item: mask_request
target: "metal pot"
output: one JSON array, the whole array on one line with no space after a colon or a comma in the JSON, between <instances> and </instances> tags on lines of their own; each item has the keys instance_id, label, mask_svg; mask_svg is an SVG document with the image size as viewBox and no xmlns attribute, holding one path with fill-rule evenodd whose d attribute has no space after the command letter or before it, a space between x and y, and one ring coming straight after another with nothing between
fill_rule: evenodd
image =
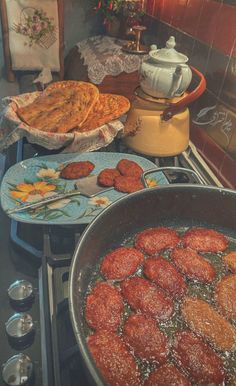
<instances>
[{"instance_id":1,"label":"metal pot","mask_svg":"<svg viewBox=\"0 0 236 386\"><path fill-rule=\"evenodd\" d=\"M143 190L129 195L115 202L102 212L88 227L82 236L76 248L72 263L69 284L69 300L71 319L76 337L81 353L91 377L93 385L103 386L105 383L96 367L88 349L86 341L87 328L83 313L85 296L92 276L100 260L108 251L117 247L127 238L148 227L155 227L160 225L178 228L185 226L201 226L213 228L222 232L226 235L235 239L236 231L236 191L206 186L178 184L180 185L164 186Z\"/></svg>"}]
</instances>

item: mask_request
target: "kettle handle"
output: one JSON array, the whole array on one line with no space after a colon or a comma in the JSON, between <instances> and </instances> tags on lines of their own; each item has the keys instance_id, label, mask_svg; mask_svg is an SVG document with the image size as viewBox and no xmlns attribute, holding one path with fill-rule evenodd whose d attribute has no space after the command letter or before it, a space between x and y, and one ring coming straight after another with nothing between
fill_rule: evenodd
<instances>
[{"instance_id":1,"label":"kettle handle","mask_svg":"<svg viewBox=\"0 0 236 386\"><path fill-rule=\"evenodd\" d=\"M167 109L166 108L161 116L161 117L164 121L168 121L170 119L176 114L177 114L182 111L188 105L202 95L206 88L206 81L204 75L194 67L190 66L192 70L200 79L200 81L198 85L192 92L188 94L182 99L179 102L170 104L170 105Z\"/></svg>"}]
</instances>

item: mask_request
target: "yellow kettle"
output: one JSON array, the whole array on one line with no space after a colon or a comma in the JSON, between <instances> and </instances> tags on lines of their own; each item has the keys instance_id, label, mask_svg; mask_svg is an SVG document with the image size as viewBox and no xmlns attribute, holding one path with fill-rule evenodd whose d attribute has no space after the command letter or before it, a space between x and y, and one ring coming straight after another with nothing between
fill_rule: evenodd
<instances>
[{"instance_id":1,"label":"yellow kettle","mask_svg":"<svg viewBox=\"0 0 236 386\"><path fill-rule=\"evenodd\" d=\"M189 143L189 111L186 106L198 98L206 90L206 82L204 76L197 70L191 66L192 71L201 79L198 85L191 93L185 93L180 97L176 97L172 99L159 99L146 95L139 87L136 91L136 96L132 104L126 120L124 132L125 137L124 140L125 144L136 152L150 156L174 156L180 153L186 149Z\"/></svg>"}]
</instances>

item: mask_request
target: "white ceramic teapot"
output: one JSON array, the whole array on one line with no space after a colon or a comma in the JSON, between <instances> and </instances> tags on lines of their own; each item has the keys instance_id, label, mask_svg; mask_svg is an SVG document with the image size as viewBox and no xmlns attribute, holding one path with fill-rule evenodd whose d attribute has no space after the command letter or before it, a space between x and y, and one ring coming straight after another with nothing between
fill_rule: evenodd
<instances>
[{"instance_id":1,"label":"white ceramic teapot","mask_svg":"<svg viewBox=\"0 0 236 386\"><path fill-rule=\"evenodd\" d=\"M166 43L166 48L158 49L156 45L152 45L149 54L149 58L141 63L140 74L140 86L145 93L156 98L171 98L180 96L187 90L192 78L192 72L190 68L186 63L188 60L187 56L175 50L175 39L172 35Z\"/></svg>"}]
</instances>

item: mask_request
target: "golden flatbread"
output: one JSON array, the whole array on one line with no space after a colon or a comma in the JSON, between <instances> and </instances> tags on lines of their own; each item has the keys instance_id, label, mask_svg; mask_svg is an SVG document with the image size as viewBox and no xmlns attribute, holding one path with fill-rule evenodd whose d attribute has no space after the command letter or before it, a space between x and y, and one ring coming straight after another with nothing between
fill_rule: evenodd
<instances>
[{"instance_id":1,"label":"golden flatbread","mask_svg":"<svg viewBox=\"0 0 236 386\"><path fill-rule=\"evenodd\" d=\"M19 117L30 126L46 132L65 133L78 126L82 125L86 119L89 113L97 101L99 96L99 92L98 88L89 82L73 81L63 81L61 82L57 82L51 85L33 102L17 111Z\"/></svg>"},{"instance_id":2,"label":"golden flatbread","mask_svg":"<svg viewBox=\"0 0 236 386\"><path fill-rule=\"evenodd\" d=\"M100 94L97 102L92 109L89 114L86 120L78 129L78 131L83 132L87 131L92 130L103 125L112 121L113 120L118 118L129 110L130 106L129 100L125 97L120 95L110 94Z\"/></svg>"}]
</instances>

